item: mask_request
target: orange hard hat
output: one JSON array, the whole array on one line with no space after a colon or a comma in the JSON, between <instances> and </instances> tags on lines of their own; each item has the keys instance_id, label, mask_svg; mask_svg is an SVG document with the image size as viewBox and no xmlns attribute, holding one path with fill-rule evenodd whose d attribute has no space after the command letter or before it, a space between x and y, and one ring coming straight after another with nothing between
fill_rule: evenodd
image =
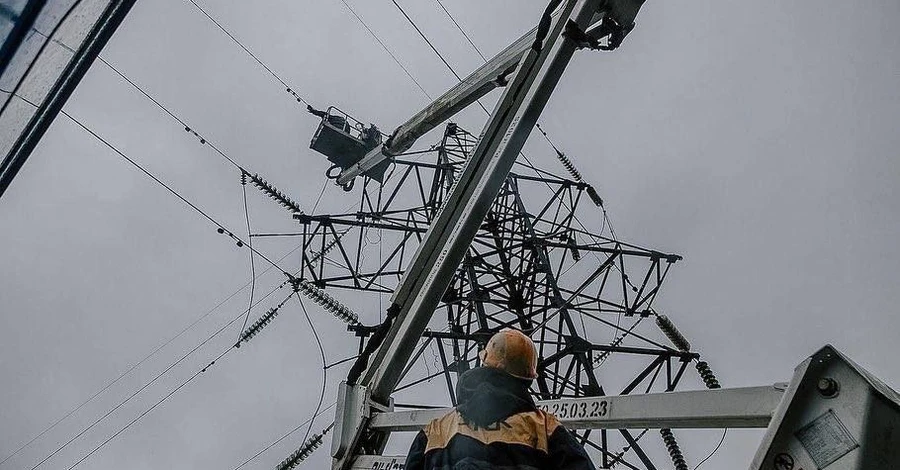
<instances>
[{"instance_id":1,"label":"orange hard hat","mask_svg":"<svg viewBox=\"0 0 900 470\"><path fill-rule=\"evenodd\" d=\"M537 352L533 341L526 335L520 331L513 329L504 329L491 337L485 349L481 351L480 357L484 366L498 368L516 377L527 379L533 379L537 377Z\"/></svg>"}]
</instances>

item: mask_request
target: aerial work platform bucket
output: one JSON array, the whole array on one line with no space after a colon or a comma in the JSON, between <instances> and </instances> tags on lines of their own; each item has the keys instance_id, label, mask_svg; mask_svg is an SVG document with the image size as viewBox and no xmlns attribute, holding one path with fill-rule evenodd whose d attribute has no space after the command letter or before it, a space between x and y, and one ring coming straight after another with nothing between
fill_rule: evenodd
<instances>
[{"instance_id":1,"label":"aerial work platform bucket","mask_svg":"<svg viewBox=\"0 0 900 470\"><path fill-rule=\"evenodd\" d=\"M343 171L360 161L366 153L382 144L382 135L375 125L367 126L335 107L330 107L325 111L320 111L308 106L309 112L317 116L321 117L321 121L311 141L310 148L326 156L333 165L328 172L329 177L336 177L335 170L339 169ZM382 183L385 172L391 162L386 160L363 174Z\"/></svg>"}]
</instances>

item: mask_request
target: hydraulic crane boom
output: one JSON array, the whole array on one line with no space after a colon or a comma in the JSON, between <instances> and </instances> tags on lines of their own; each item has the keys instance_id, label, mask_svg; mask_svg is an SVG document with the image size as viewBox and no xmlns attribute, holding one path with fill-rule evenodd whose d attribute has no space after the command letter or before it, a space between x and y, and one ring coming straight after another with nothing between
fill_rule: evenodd
<instances>
[{"instance_id":1,"label":"hydraulic crane boom","mask_svg":"<svg viewBox=\"0 0 900 470\"><path fill-rule=\"evenodd\" d=\"M613 49L629 30L642 0L554 0L539 26L504 51L413 118L395 131L386 144L371 150L362 160L339 175L345 183L393 154L407 149L417 138L512 75L475 148L445 202L429 228L393 296L385 323L378 327L339 392L332 445L333 469L402 469L403 456L381 456L389 433L416 430L446 410L393 411L392 393L432 315L525 142L575 51L580 47L598 48L596 37L609 37L608 47ZM828 345L798 366L791 383L749 388L620 396L605 396L552 400L538 403L572 428L593 429L641 427L664 428L767 427L767 432L750 470L774 469L885 470L896 468L900 455L900 396Z\"/></svg>"},{"instance_id":2,"label":"hydraulic crane boom","mask_svg":"<svg viewBox=\"0 0 900 470\"><path fill-rule=\"evenodd\" d=\"M379 453L383 448L387 433L365 429L373 408L391 409L391 395L416 345L477 231L563 72L578 47L584 43L585 31L603 2L599 0L556 0L547 8L560 5L556 15L545 14L536 30L534 39L522 58L484 130L482 136L444 205L432 223L393 296L383 332L375 334L340 391L332 448L335 469L347 469L363 446L365 451ZM371 362L364 364L376 346Z\"/></svg>"},{"instance_id":3,"label":"hydraulic crane boom","mask_svg":"<svg viewBox=\"0 0 900 470\"><path fill-rule=\"evenodd\" d=\"M358 176L372 169L385 160L406 151L422 136L496 88L507 85L507 80L517 69L523 56L534 43L539 28L535 27L510 45L393 131L386 143L371 150L360 161L341 172L336 179L337 184L347 186ZM607 7L595 13L584 30L587 39L595 42L608 37L608 44L596 46L608 50L615 49L621 42L634 25L634 19L644 0L606 1ZM557 19L562 10L556 10L552 15L553 20Z\"/></svg>"}]
</instances>

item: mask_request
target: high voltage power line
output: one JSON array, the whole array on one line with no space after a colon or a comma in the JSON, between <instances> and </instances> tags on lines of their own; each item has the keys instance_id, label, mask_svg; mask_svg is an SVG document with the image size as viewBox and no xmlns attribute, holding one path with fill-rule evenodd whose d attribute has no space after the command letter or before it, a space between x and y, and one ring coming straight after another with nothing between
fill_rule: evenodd
<instances>
[{"instance_id":1,"label":"high voltage power line","mask_svg":"<svg viewBox=\"0 0 900 470\"><path fill-rule=\"evenodd\" d=\"M285 88L286 92L294 96L298 102L308 105L310 104L295 91L295 90L247 47L231 33L218 21L213 17L194 0L187 0L210 21L214 24L224 33L237 45L245 51L249 55L272 76L281 83L281 85Z\"/></svg>"},{"instance_id":2,"label":"high voltage power line","mask_svg":"<svg viewBox=\"0 0 900 470\"><path fill-rule=\"evenodd\" d=\"M190 207L195 211L218 227L219 233L225 233L237 241L239 248L246 245L251 252L256 254L268 262L273 267L279 270L291 280L296 280L291 273L287 272L266 256L245 243L231 232L226 230L222 224L167 184L151 173L138 163L116 147L110 142L95 132L65 110L60 110L61 113L89 134L112 150L117 154ZM73 442L78 438L132 399L167 372L214 337L221 333L226 328L243 316L245 312L241 313L227 324L165 370L151 381L143 386L127 398L73 437L42 460L31 469L35 469ZM326 308L333 310L336 301L312 286L305 286L304 294L308 295L313 294L312 299L321 304L324 300ZM139 419L188 383L186 381L156 404L106 441L90 452L88 456L92 454L133 424ZM14 95L18 98L31 105L36 106L33 102L19 95ZM161 104L141 89L146 96L163 108ZM174 114L167 110L173 118L178 119ZM126 81L138 88L131 80ZM337 303L338 308L343 306ZM315 293L321 297L316 298ZM128 78L120 73L123 78ZM278 287L283 287L287 282ZM80 463L83 459L74 464ZM233 347L237 347L238 343Z\"/></svg>"},{"instance_id":3,"label":"high voltage power line","mask_svg":"<svg viewBox=\"0 0 900 470\"><path fill-rule=\"evenodd\" d=\"M220 233L225 230L223 226L197 206L182 196L172 188L153 175L106 140L76 119L64 111L62 113L108 147L170 192L218 227ZM163 105L117 69L102 58L99 59L122 78L182 125L199 139L201 144L209 145L212 149L231 164L241 170L243 176L247 173L242 167L213 144L209 142ZM277 74L257 56L244 45L219 22L193 0L189 0L198 10L228 36L236 44L255 60L262 67L285 87L286 91L290 93L300 102L308 104L305 99L301 97ZM453 74L457 79L462 80L449 63L396 1L392 0L395 5ZM427 93L396 57L350 7L347 3L342 0L345 5L361 23L376 39L421 90L428 96ZM229 231L228 235L236 240L239 246L248 245L252 263L252 259L255 253L271 264L270 268L275 267L288 277L292 276L276 264L253 248L249 243L245 243ZM165 397L144 413L92 451L76 463L73 467L95 452L104 445L170 396L171 394ZM471 39L460 26L441 2L437 1L457 27L483 59L484 56ZM555 146L542 129L542 133L555 150ZM173 393L188 383L186 381L171 393ZM249 226L249 215L245 214L248 218L248 233L250 233ZM199 375L198 371L189 381ZM324 369L324 349L323 354L323 371ZM482 110L488 111L482 104ZM321 406L321 397L317 409ZM536 170L529 160L529 165ZM257 276L252 275L252 280ZM249 308L246 314L249 315ZM314 331L314 327L310 324Z\"/></svg>"},{"instance_id":4,"label":"high voltage power line","mask_svg":"<svg viewBox=\"0 0 900 470\"><path fill-rule=\"evenodd\" d=\"M10 454L0 461L1 465L28 447L37 440L54 429L62 422L77 412L89 403L118 383L167 346L179 338L217 310L251 284L248 282L233 292L213 307L184 327L177 333L167 339L111 381L73 408L61 416ZM282 261L298 249L302 248L302 244L284 254L278 261ZM256 277L261 277L271 270L271 265ZM273 289L260 300L260 302L277 290Z\"/></svg>"},{"instance_id":5,"label":"high voltage power line","mask_svg":"<svg viewBox=\"0 0 900 470\"><path fill-rule=\"evenodd\" d=\"M411 73L400 61L397 57L380 38L348 3L346 0L341 0L342 3L358 21L381 46L384 50L404 72L410 79L429 100L434 100L431 96Z\"/></svg>"},{"instance_id":6,"label":"high voltage power line","mask_svg":"<svg viewBox=\"0 0 900 470\"><path fill-rule=\"evenodd\" d=\"M463 29L446 7L441 0L435 0L438 4L443 10L447 15L456 27L463 35L469 43L479 55L483 61L487 62L488 59L486 57L479 48L474 42L467 32Z\"/></svg>"}]
</instances>

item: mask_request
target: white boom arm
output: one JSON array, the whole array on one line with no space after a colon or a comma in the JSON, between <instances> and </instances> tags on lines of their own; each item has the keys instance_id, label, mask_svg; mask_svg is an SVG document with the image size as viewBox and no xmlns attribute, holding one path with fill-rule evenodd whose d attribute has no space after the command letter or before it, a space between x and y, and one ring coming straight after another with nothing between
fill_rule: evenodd
<instances>
[{"instance_id":1,"label":"white boom arm","mask_svg":"<svg viewBox=\"0 0 900 470\"><path fill-rule=\"evenodd\" d=\"M406 151L421 137L485 95L497 87L505 86L507 80L517 69L522 58L534 42L537 32L535 27L492 58L396 129L386 143L372 150L357 163L341 172L335 181L339 185L344 186L360 175L373 168L386 159ZM605 10L593 15L585 29L586 36L598 40L609 33L609 24L604 24L604 20L609 13L614 16L616 24L631 26L643 0L621 0L611 3L609 11ZM562 10L558 10L553 13L554 21L558 18Z\"/></svg>"},{"instance_id":2,"label":"white boom arm","mask_svg":"<svg viewBox=\"0 0 900 470\"><path fill-rule=\"evenodd\" d=\"M766 434L750 466L750 470L893 470L900 467L900 395L830 346L826 346L798 365L790 383L758 387L566 399L537 402L539 407L554 413L567 428L577 429L696 428L767 428ZM449 409L375 413L369 424L371 428L389 431L417 431L431 420L446 413ZM355 460L352 469L401 468L406 456L362 455Z\"/></svg>"},{"instance_id":3,"label":"white boom arm","mask_svg":"<svg viewBox=\"0 0 900 470\"><path fill-rule=\"evenodd\" d=\"M466 165L441 210L431 224L392 298L389 318L395 318L383 337L381 343L357 382L344 386L340 392L332 447L333 469L348 469L365 430L367 419L374 407L390 407L390 396L442 296L535 124L546 103L579 44L570 34L576 30L584 31L603 0L562 0L557 15L546 19L538 29L544 38L538 38L522 57L516 72L507 86ZM370 443L368 447L381 447Z\"/></svg>"}]
</instances>

